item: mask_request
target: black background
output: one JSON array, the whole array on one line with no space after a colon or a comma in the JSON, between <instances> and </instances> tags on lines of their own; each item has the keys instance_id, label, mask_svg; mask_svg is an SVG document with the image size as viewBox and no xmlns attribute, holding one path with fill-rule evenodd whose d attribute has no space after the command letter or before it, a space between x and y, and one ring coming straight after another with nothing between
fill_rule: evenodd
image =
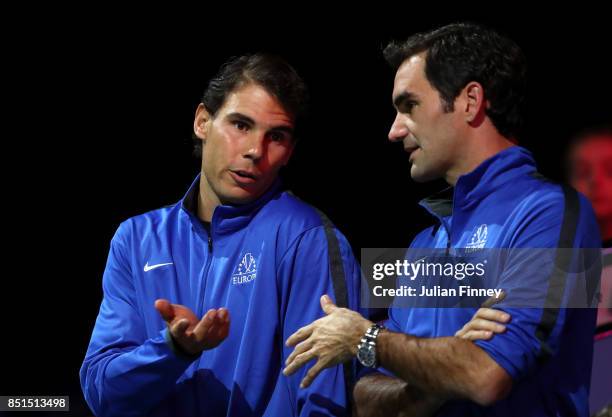
<instances>
[{"instance_id":1,"label":"black background","mask_svg":"<svg viewBox=\"0 0 612 417\"><path fill-rule=\"evenodd\" d=\"M503 9L493 12L428 13L411 9L370 11L331 13L326 10L309 10L307 19L299 10L281 18L265 13L255 15L236 6L231 13L201 9L170 11L161 6L138 10L54 10L53 18L44 11L32 17L26 9L18 16L28 24L5 27L7 62L4 139L2 157L5 207L2 297L5 310L0 395L70 395L74 415L84 411L77 377L101 299L101 278L110 239L119 223L126 218L179 200L199 169L199 162L193 159L191 138L193 115L206 82L228 57L246 52L265 51L281 54L299 70L309 86L312 99L308 135L302 140L284 177L287 184L297 195L324 211L348 237L357 255L362 247L407 247L413 235L429 221L417 205L418 200L444 186L440 183L419 185L410 181L408 159L400 144L390 144L386 138L393 116L391 97L393 74L382 59L381 48L390 40L457 20L470 20L496 27L517 41L526 52L530 65L528 135L523 145L533 151L542 173L554 179L563 178L562 158L567 141L581 128L612 119L610 53L612 36L603 10L549 11L536 15L531 9ZM10 24L11 14L2 17Z\"/></svg>"}]
</instances>

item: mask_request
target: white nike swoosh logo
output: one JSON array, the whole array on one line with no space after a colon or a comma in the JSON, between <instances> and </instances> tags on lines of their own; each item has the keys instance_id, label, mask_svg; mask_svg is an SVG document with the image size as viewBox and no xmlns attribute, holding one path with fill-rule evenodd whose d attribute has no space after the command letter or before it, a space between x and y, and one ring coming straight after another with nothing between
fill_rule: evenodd
<instances>
[{"instance_id":1,"label":"white nike swoosh logo","mask_svg":"<svg viewBox=\"0 0 612 417\"><path fill-rule=\"evenodd\" d=\"M148 262L147 262L144 267L144 272L148 272L149 271L157 268L163 266L170 265L174 264L172 262L168 263L163 263L152 265L149 266Z\"/></svg>"}]
</instances>

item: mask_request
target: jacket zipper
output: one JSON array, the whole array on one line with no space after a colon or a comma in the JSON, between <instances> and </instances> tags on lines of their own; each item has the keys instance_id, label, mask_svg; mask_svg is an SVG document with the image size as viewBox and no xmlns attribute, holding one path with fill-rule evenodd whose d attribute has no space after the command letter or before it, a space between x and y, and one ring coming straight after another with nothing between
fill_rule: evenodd
<instances>
[{"instance_id":1,"label":"jacket zipper","mask_svg":"<svg viewBox=\"0 0 612 417\"><path fill-rule=\"evenodd\" d=\"M196 315L199 320L204 315L203 309L206 292L207 280L210 268L212 262L213 248L212 231L208 233L207 244L208 242L208 251L206 263L201 279L200 283L201 289L199 300L197 302L197 310Z\"/></svg>"}]
</instances>

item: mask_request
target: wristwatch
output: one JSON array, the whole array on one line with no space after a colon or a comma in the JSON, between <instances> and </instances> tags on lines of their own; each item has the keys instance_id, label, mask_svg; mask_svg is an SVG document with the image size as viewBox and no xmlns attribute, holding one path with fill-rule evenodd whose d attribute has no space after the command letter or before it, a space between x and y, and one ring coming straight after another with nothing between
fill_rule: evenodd
<instances>
[{"instance_id":1,"label":"wristwatch","mask_svg":"<svg viewBox=\"0 0 612 417\"><path fill-rule=\"evenodd\" d=\"M378 335L381 330L385 328L383 325L375 324L368 329L358 345L357 358L362 365L366 367L375 368L377 367L376 350L376 340Z\"/></svg>"}]
</instances>

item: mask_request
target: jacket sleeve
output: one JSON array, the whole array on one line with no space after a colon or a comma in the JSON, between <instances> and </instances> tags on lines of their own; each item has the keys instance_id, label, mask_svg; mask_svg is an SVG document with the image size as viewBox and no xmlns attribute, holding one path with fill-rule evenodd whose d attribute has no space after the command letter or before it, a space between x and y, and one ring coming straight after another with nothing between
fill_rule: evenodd
<instances>
[{"instance_id":1,"label":"jacket sleeve","mask_svg":"<svg viewBox=\"0 0 612 417\"><path fill-rule=\"evenodd\" d=\"M575 336L582 335L590 342L594 328L592 311L586 308L567 308L572 298L583 290L577 286L600 274L597 256L588 261L589 265L580 265L585 259L585 253L593 253L592 248L597 247L599 235L590 204L583 198L579 198L574 209L569 209L562 198L550 198L534 205L530 213L523 217L514 240L513 249L508 250L499 285L508 293L508 297L496 307L510 314L511 318L506 331L488 340L481 340L474 342L486 351L516 381L532 373L542 361L558 352L569 331ZM568 262L564 264L562 258L567 258Z\"/></svg>"},{"instance_id":2,"label":"jacket sleeve","mask_svg":"<svg viewBox=\"0 0 612 417\"><path fill-rule=\"evenodd\" d=\"M332 255L339 254L340 259L330 259L330 250L324 226L319 226L306 231L293 243L280 262L277 276L287 284L284 290L285 297L281 311L282 335L283 346L282 351L283 364L294 348L285 347L284 341L297 330L324 316L320 306L320 297L326 293L336 302L331 262L341 262L347 293L348 307L358 311L360 278L361 270L345 237L334 228L336 240L335 244L339 245L339 251L331 251ZM288 387L291 402L294 406L294 415L304 416L317 415L348 415L347 398L347 387L352 387L352 382L346 379L344 367L340 365L323 370L307 389L298 388L302 379L316 361L312 361L291 376L283 378ZM354 375L354 362L348 365Z\"/></svg>"},{"instance_id":3,"label":"jacket sleeve","mask_svg":"<svg viewBox=\"0 0 612 417\"><path fill-rule=\"evenodd\" d=\"M80 370L80 380L85 399L96 416L117 415L127 416L144 414L171 392L180 376L195 358L187 358L174 350L167 329L161 330L158 336L151 338L145 337L145 324L139 310L138 299L133 283L128 254L129 233L126 221L120 226L112 240L109 254L103 277L103 298L83 364Z\"/></svg>"}]
</instances>

